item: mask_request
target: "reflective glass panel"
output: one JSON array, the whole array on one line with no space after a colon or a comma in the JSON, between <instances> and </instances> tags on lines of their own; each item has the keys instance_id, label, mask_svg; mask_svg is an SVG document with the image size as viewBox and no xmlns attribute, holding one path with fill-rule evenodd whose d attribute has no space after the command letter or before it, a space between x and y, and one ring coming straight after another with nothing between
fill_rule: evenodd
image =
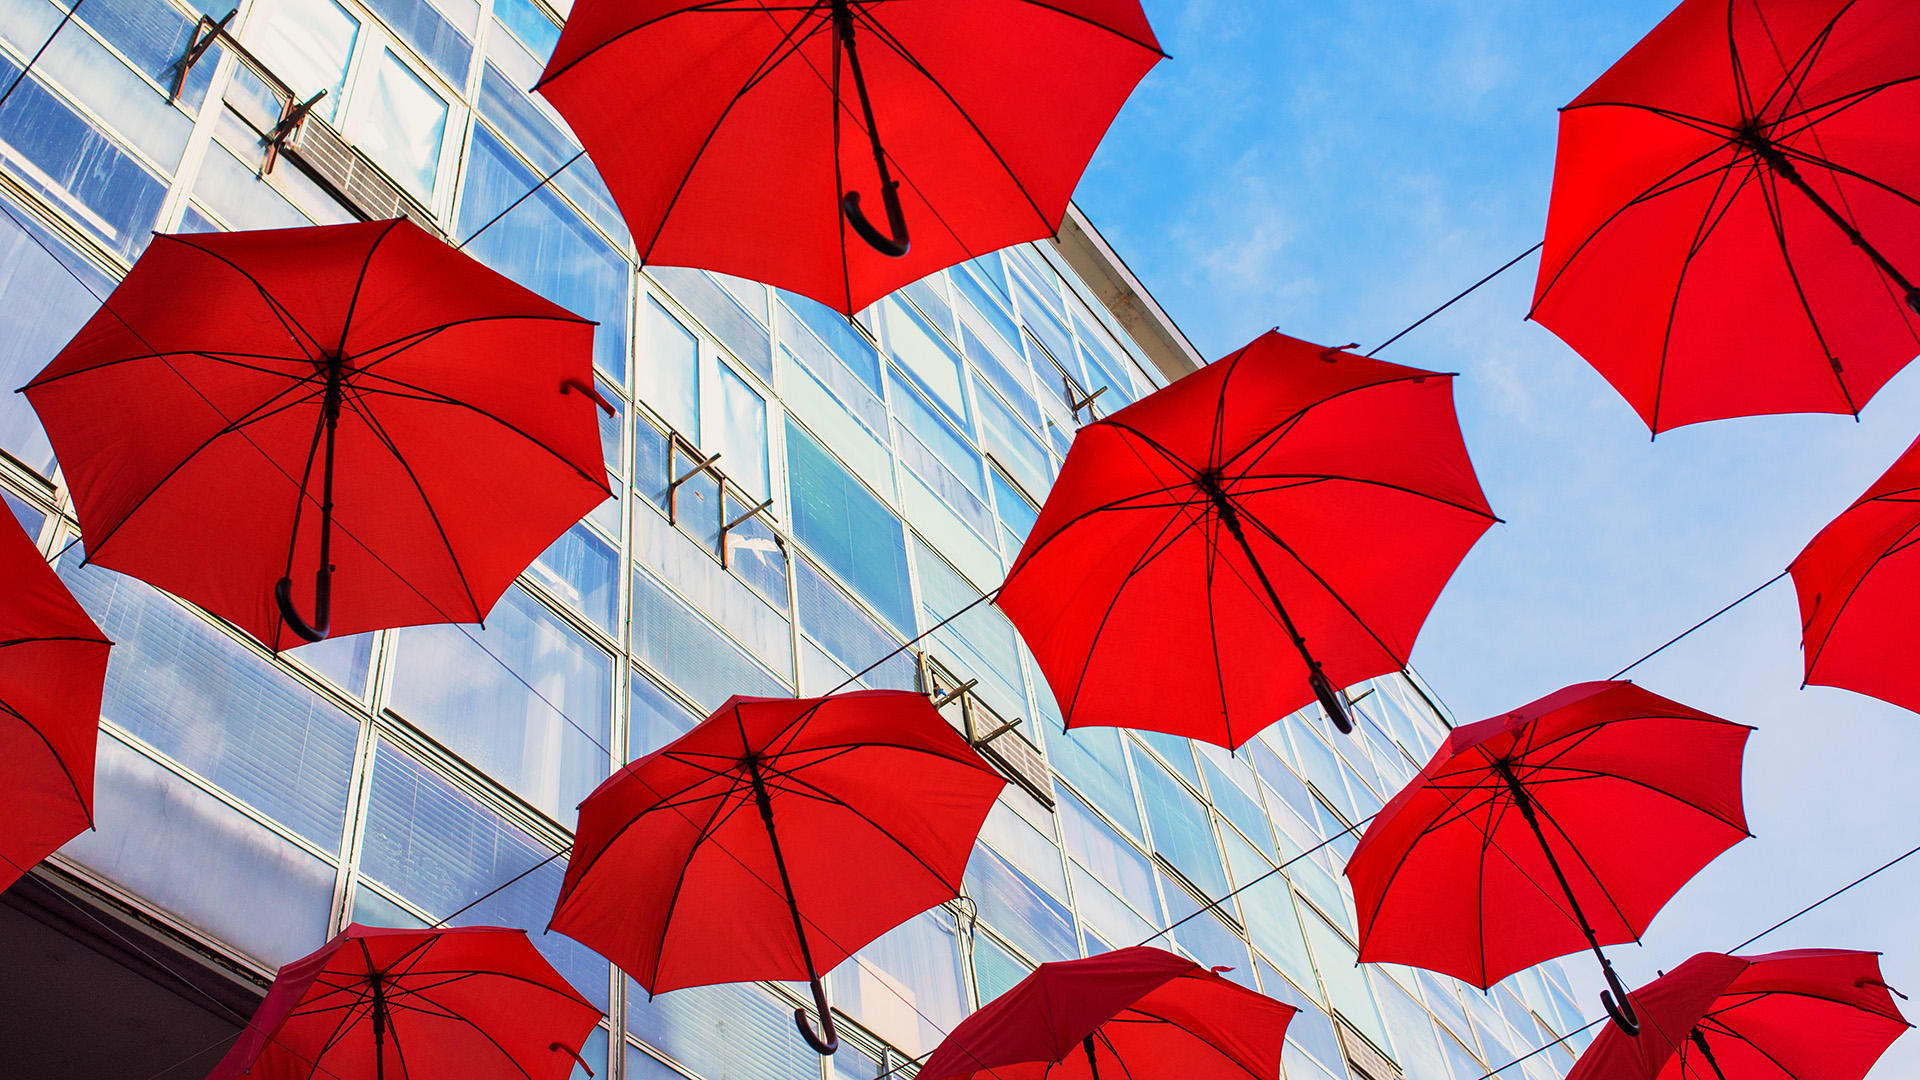
<instances>
[{"instance_id":1,"label":"reflective glass panel","mask_svg":"<svg viewBox=\"0 0 1920 1080\"><path fill-rule=\"evenodd\" d=\"M358 139L359 147L424 201L432 202L449 112L449 104L390 50L382 50L375 79L373 104Z\"/></svg>"}]
</instances>

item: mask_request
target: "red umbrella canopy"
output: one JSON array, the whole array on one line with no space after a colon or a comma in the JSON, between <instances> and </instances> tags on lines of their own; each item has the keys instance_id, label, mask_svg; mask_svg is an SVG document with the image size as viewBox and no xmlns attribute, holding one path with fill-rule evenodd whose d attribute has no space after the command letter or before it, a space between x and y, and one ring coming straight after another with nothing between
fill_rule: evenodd
<instances>
[{"instance_id":1,"label":"red umbrella canopy","mask_svg":"<svg viewBox=\"0 0 1920 1080\"><path fill-rule=\"evenodd\" d=\"M601 1014L534 949L523 930L489 927L414 930L352 925L317 951L282 967L262 1004L208 1080L311 1080L315 1077L355 1080L384 1077L388 1071L401 1080L565 1080Z\"/></svg>"},{"instance_id":2,"label":"red umbrella canopy","mask_svg":"<svg viewBox=\"0 0 1920 1080\"><path fill-rule=\"evenodd\" d=\"M7 825L0 832L0 890L4 890L35 864L92 825L95 760L102 695L110 643L82 609L11 514L0 514L0 687L0 813Z\"/></svg>"},{"instance_id":3,"label":"red umbrella canopy","mask_svg":"<svg viewBox=\"0 0 1920 1080\"><path fill-rule=\"evenodd\" d=\"M1455 729L1414 779L1375 817L1344 869L1356 897L1361 961L1402 963L1452 975L1484 989L1521 969L1586 946L1636 941L1668 898L1718 854L1748 835L1740 788L1744 747L1751 729L1665 699L1628 682L1592 682L1569 687L1504 715Z\"/></svg>"},{"instance_id":4,"label":"red umbrella canopy","mask_svg":"<svg viewBox=\"0 0 1920 1080\"><path fill-rule=\"evenodd\" d=\"M1920 634L1915 601L1920 595L1920 557L1910 549L1920 528L1920 441L1916 441L1866 493L1818 534L1791 564L1800 608L1806 683L1844 687L1920 712L1920 674L1912 660Z\"/></svg>"},{"instance_id":5,"label":"red umbrella canopy","mask_svg":"<svg viewBox=\"0 0 1920 1080\"><path fill-rule=\"evenodd\" d=\"M803 699L734 697L685 736L613 775L582 803L575 845L550 926L603 954L655 994L683 987L749 980L811 980L822 1015L828 1015L818 976L910 917L956 896L978 831L1005 782L919 693L879 690Z\"/></svg>"},{"instance_id":6,"label":"red umbrella canopy","mask_svg":"<svg viewBox=\"0 0 1920 1080\"><path fill-rule=\"evenodd\" d=\"M93 318L25 390L48 432L74 497L90 560L141 578L235 623L276 651L322 636L422 623L479 621L521 569L608 493L593 412L592 326L400 220L299 229L158 237Z\"/></svg>"},{"instance_id":7,"label":"red umbrella canopy","mask_svg":"<svg viewBox=\"0 0 1920 1080\"><path fill-rule=\"evenodd\" d=\"M1908 0L1687 0L1561 113L1559 151L1533 315L1597 368L1655 432L1722 417L1788 412L1856 413L1920 348L1920 292L1920 110L1920 15Z\"/></svg>"},{"instance_id":8,"label":"red umbrella canopy","mask_svg":"<svg viewBox=\"0 0 1920 1080\"><path fill-rule=\"evenodd\" d=\"M1141 78L1163 56L1137 0L939 0L911 3L827 0L782 5L684 0L583 0L575 5L539 86L591 152L647 264L695 266L768 282L850 313L940 268L1016 243L1055 235L1080 175L1116 113Z\"/></svg>"},{"instance_id":9,"label":"red umbrella canopy","mask_svg":"<svg viewBox=\"0 0 1920 1080\"><path fill-rule=\"evenodd\" d=\"M1751 956L1699 953L1632 996L1645 1023L1640 1037L1632 1039L1608 1028L1596 1036L1566 1080L1861 1080L1892 1042L1909 1028L1882 980L1876 953L1842 950L1806 949Z\"/></svg>"},{"instance_id":10,"label":"red umbrella canopy","mask_svg":"<svg viewBox=\"0 0 1920 1080\"><path fill-rule=\"evenodd\" d=\"M1450 376L1377 361L1273 333L1080 431L1044 507L997 599L1033 651L1071 727L1102 724L1156 730L1236 748L1272 722L1317 698L1344 729L1344 708L1332 689L1402 668L1426 615L1462 557L1495 519L1477 482L1455 418Z\"/></svg>"},{"instance_id":11,"label":"red umbrella canopy","mask_svg":"<svg viewBox=\"0 0 1920 1080\"><path fill-rule=\"evenodd\" d=\"M1286 1028L1297 1009L1242 987L1186 959L1155 948L1136 946L1084 959L1041 964L1032 974L960 1023L927 1060L918 1074L928 1080L992 1077L998 1080L1097 1080L1104 1065L1108 1080L1176 1077L1193 1080L1273 1080L1279 1075Z\"/></svg>"}]
</instances>

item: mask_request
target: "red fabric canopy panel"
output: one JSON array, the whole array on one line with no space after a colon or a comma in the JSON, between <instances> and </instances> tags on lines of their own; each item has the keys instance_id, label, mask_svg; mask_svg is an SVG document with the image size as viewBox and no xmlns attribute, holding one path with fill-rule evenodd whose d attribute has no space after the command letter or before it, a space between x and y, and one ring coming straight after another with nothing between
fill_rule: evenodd
<instances>
[{"instance_id":1,"label":"red fabric canopy panel","mask_svg":"<svg viewBox=\"0 0 1920 1080\"><path fill-rule=\"evenodd\" d=\"M565 1080L601 1014L538 953L523 930L489 927L414 930L353 925L312 954L283 966L259 1009L208 1080L314 1080L368 1080L390 1074L398 1080Z\"/></svg>"},{"instance_id":2,"label":"red fabric canopy panel","mask_svg":"<svg viewBox=\"0 0 1920 1080\"><path fill-rule=\"evenodd\" d=\"M100 711L110 643L78 603L10 513L0 513L0 819L0 890L7 887L38 862L93 824L94 775Z\"/></svg>"},{"instance_id":3,"label":"red fabric canopy panel","mask_svg":"<svg viewBox=\"0 0 1920 1080\"><path fill-rule=\"evenodd\" d=\"M1162 54L1137 0L943 0L905 4L861 0L775 5L658 0L582 0L574 6L538 88L577 132L620 207L644 264L702 267L773 284L849 313L941 268L1017 243L1055 235L1079 177L1124 100ZM860 193L863 212L885 230L881 185L852 58L856 58L912 244L904 258L884 256L859 237L842 214L842 194ZM835 23L836 7L844 8L855 44L851 56Z\"/></svg>"},{"instance_id":4,"label":"red fabric canopy panel","mask_svg":"<svg viewBox=\"0 0 1920 1080\"><path fill-rule=\"evenodd\" d=\"M1767 413L1857 411L1920 350L1920 320L1910 286L1920 275L1920 13L1907 0L1687 0L1561 113L1559 149L1543 255L1532 314L1598 369L1655 432L1717 418Z\"/></svg>"},{"instance_id":5,"label":"red fabric canopy panel","mask_svg":"<svg viewBox=\"0 0 1920 1080\"><path fill-rule=\"evenodd\" d=\"M1022 631L1070 726L1111 725L1162 731L1233 747L1317 697L1307 654L1336 688L1402 668L1429 610L1459 562L1495 519L1477 482L1454 412L1451 376L1386 363L1273 333L1080 431L1059 476L996 601Z\"/></svg>"},{"instance_id":6,"label":"red fabric canopy panel","mask_svg":"<svg viewBox=\"0 0 1920 1080\"><path fill-rule=\"evenodd\" d=\"M1525 793L1574 900L1601 944L1636 941L1666 901L1714 857L1748 835L1742 800L1741 766L1750 729L1671 701L1625 681L1574 685L1507 714L1453 730L1422 771L1377 814L1344 869L1356 897L1361 961L1402 963L1452 975L1483 989L1524 968L1588 946L1577 914L1516 798L1515 784Z\"/></svg>"},{"instance_id":7,"label":"red fabric canopy panel","mask_svg":"<svg viewBox=\"0 0 1920 1080\"><path fill-rule=\"evenodd\" d=\"M1913 661L1920 643L1920 553L1912 545L1920 530L1920 441L1915 441L1874 485L1814 538L1791 565L1803 625L1804 683L1844 687L1920 712L1920 666Z\"/></svg>"},{"instance_id":8,"label":"red fabric canopy panel","mask_svg":"<svg viewBox=\"0 0 1920 1080\"><path fill-rule=\"evenodd\" d=\"M1189 1080L1274 1080L1279 1074L1286 1029L1297 1009L1261 995L1181 957L1152 947L1137 946L1078 960L1042 964L1024 980L965 1019L929 1057L918 1074L926 1080L1084 1080L1167 1077Z\"/></svg>"},{"instance_id":9,"label":"red fabric canopy panel","mask_svg":"<svg viewBox=\"0 0 1920 1080\"><path fill-rule=\"evenodd\" d=\"M608 493L594 413L591 325L400 220L297 229L159 237L70 344L26 388L71 486L90 561L139 577L233 622L276 651L302 643L275 603L276 583L287 578L299 611L314 611L323 535L330 536L333 632L351 633L412 624L479 621L520 571Z\"/></svg>"},{"instance_id":10,"label":"red fabric canopy panel","mask_svg":"<svg viewBox=\"0 0 1920 1080\"><path fill-rule=\"evenodd\" d=\"M582 803L575 845L550 927L594 948L655 994L683 987L752 980L809 980L916 914L956 896L979 829L1005 782L931 706L925 695L879 689L811 699L734 698L682 738L616 773ZM780 857L756 802L755 773L764 787ZM795 909L806 930L804 944L795 927Z\"/></svg>"},{"instance_id":11,"label":"red fabric canopy panel","mask_svg":"<svg viewBox=\"0 0 1920 1080\"><path fill-rule=\"evenodd\" d=\"M1876 953L1842 950L1804 949L1752 956L1700 953L1631 996L1644 1022L1641 1036L1631 1039L1608 1027L1595 1038L1566 1078L1573 1080L1861 1080L1890 1045L1909 1028L1882 979Z\"/></svg>"}]
</instances>

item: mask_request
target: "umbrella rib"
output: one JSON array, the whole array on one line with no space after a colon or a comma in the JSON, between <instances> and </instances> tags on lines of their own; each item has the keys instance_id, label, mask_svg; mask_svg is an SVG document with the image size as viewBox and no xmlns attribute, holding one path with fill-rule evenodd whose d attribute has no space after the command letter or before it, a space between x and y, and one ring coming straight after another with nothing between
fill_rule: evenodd
<instances>
[{"instance_id":1,"label":"umbrella rib","mask_svg":"<svg viewBox=\"0 0 1920 1080\"><path fill-rule=\"evenodd\" d=\"M490 411L468 402L396 379L383 374L369 376L413 392L403 393L391 390L367 387L355 382L350 387L363 401L377 394L394 398L444 405L467 410L490 420L566 465L583 478L593 481L595 476L584 470L560 453L517 425Z\"/></svg>"},{"instance_id":2,"label":"umbrella rib","mask_svg":"<svg viewBox=\"0 0 1920 1080\"><path fill-rule=\"evenodd\" d=\"M309 367L313 362L307 357L290 357L274 354L198 349L184 349L169 351L156 350L142 338L141 343L149 348L150 352L101 361L45 378L37 378L29 384L29 388L43 387L77 376L97 373L121 365L143 361L164 361L173 356L196 356L210 361L296 381L304 381L312 376L305 374L298 374L243 362L234 357L262 360L276 360Z\"/></svg>"},{"instance_id":3,"label":"umbrella rib","mask_svg":"<svg viewBox=\"0 0 1920 1080\"><path fill-rule=\"evenodd\" d=\"M1462 805L1466 793L1487 791L1481 784L1464 789L1462 798L1447 797L1448 804L1447 811L1437 815L1420 829L1404 847L1408 853L1425 838L1438 832L1442 829L1461 822L1472 823L1469 815L1491 804L1498 796L1494 793L1488 793L1486 802L1470 807ZM1379 891L1378 898L1368 913L1369 927L1385 905L1387 897L1408 859L1403 855L1393 868ZM1454 790L1429 783L1426 787L1444 793Z\"/></svg>"},{"instance_id":4,"label":"umbrella rib","mask_svg":"<svg viewBox=\"0 0 1920 1080\"><path fill-rule=\"evenodd\" d=\"M1895 553L1892 549L1876 556L1868 567L1854 582L1840 601L1829 623L1829 629L1806 664L1806 673L1810 676L1840 620L1854 597L1881 563ZM1813 624L1811 619L1803 627L1803 648L1805 631ZM1915 527L1910 527L1903 537L1912 535ZM1900 549L1909 545L1902 543ZM1820 613L1816 610L1815 619Z\"/></svg>"},{"instance_id":5,"label":"umbrella rib","mask_svg":"<svg viewBox=\"0 0 1920 1080\"><path fill-rule=\"evenodd\" d=\"M1632 935L1633 942L1639 943L1642 934L1633 925L1600 876L1549 809L1535 800L1535 810L1560 837L1568 850L1578 862L1608 905Z\"/></svg>"},{"instance_id":6,"label":"umbrella rib","mask_svg":"<svg viewBox=\"0 0 1920 1080\"><path fill-rule=\"evenodd\" d=\"M421 999L443 1011L436 1016L442 1019L449 1019L464 1024L497 1050L526 1080L534 1080L533 1074L522 1065L512 1053L484 1028L450 1006L421 995ZM405 1071L404 1054L401 1050L396 1026L389 1026L393 1033L396 1051L401 1052L403 1069L403 1075L411 1076Z\"/></svg>"},{"instance_id":7,"label":"umbrella rib","mask_svg":"<svg viewBox=\"0 0 1920 1080\"><path fill-rule=\"evenodd\" d=\"M95 826L94 815L87 794L81 790L81 786L69 765L54 747L51 741L38 725L4 700L0 698L0 710L17 718L40 740L66 777L81 808L90 830Z\"/></svg>"},{"instance_id":8,"label":"umbrella rib","mask_svg":"<svg viewBox=\"0 0 1920 1080\"><path fill-rule=\"evenodd\" d=\"M1678 317L1681 298L1693 262L1748 184L1757 174L1757 164L1752 164L1723 203L1721 198L1735 169L1744 159L1736 148L1734 156L1724 167L1717 169L1718 179L1677 276L1663 333L1658 372L1656 379L1652 420L1649 425L1657 431L1659 414L1664 397L1666 370L1671 351L1673 330Z\"/></svg>"},{"instance_id":9,"label":"umbrella rib","mask_svg":"<svg viewBox=\"0 0 1920 1080\"><path fill-rule=\"evenodd\" d=\"M726 7L727 0L717 0L711 3L693 5L666 12L641 22L595 45L550 74L544 73L532 89L536 91L557 80L575 67L623 39L647 29L655 24L674 17L692 14L757 14L779 12L798 12L809 13L820 8L819 4L806 4L791 6L756 4L740 7Z\"/></svg>"},{"instance_id":10,"label":"umbrella rib","mask_svg":"<svg viewBox=\"0 0 1920 1080\"><path fill-rule=\"evenodd\" d=\"M661 924L660 945L656 951L652 981L657 982L670 934L672 920L677 913L679 900L683 891L693 857L722 825L748 803L743 797L730 809L725 798L718 804L687 849L687 856L680 866L678 876ZM633 821L622 827L602 849L603 854L640 819L636 817ZM743 792L749 787L745 778L736 776L730 796ZM692 820L682 811L677 811L683 819ZM582 874L582 879L591 869L591 864Z\"/></svg>"},{"instance_id":11,"label":"umbrella rib","mask_svg":"<svg viewBox=\"0 0 1920 1080\"><path fill-rule=\"evenodd\" d=\"M1331 474L1278 474L1250 476L1243 474L1234 478L1236 481L1248 479L1269 480L1296 479L1308 482L1342 482L1393 490L1435 503L1451 507L1486 519L1491 523L1501 523L1502 519L1488 510L1391 482L1354 476ZM1272 492L1259 490L1249 491L1236 489L1231 493L1237 500L1251 494L1266 494ZM1302 483L1271 490L1278 491L1306 485Z\"/></svg>"},{"instance_id":12,"label":"umbrella rib","mask_svg":"<svg viewBox=\"0 0 1920 1080\"><path fill-rule=\"evenodd\" d=\"M856 807L816 786L807 784L820 794L811 796L819 801L838 806L864 821L926 870L931 877L958 892L960 888L960 882L950 882L915 850L896 836L891 830ZM790 789L782 789L782 794L794 794ZM802 784L806 781L795 781Z\"/></svg>"},{"instance_id":13,"label":"umbrella rib","mask_svg":"<svg viewBox=\"0 0 1920 1080\"><path fill-rule=\"evenodd\" d=\"M1531 318L1560 279L1588 247L1617 220L1628 211L1653 198L1678 191L1737 164L1739 151L1735 150L1735 160L1684 180L1679 179L1700 164L1721 153L1735 148L1729 139L1712 147L1676 168L1623 203L1576 245L1530 306L1527 317Z\"/></svg>"},{"instance_id":14,"label":"umbrella rib","mask_svg":"<svg viewBox=\"0 0 1920 1080\"><path fill-rule=\"evenodd\" d=\"M1610 779L1645 789L1679 803L1729 827L1739 830L1745 836L1753 835L1743 826L1728 820L1720 814L1694 802L1648 783L1628 776L1596 770L1580 770L1581 775L1561 777L1549 780L1528 782L1547 784L1575 782L1584 779Z\"/></svg>"},{"instance_id":15,"label":"umbrella rib","mask_svg":"<svg viewBox=\"0 0 1920 1080\"><path fill-rule=\"evenodd\" d=\"M1401 668L1406 668L1407 662L1394 648L1388 645L1325 579L1273 530L1235 500L1236 508L1242 516L1291 558L1326 591L1368 636Z\"/></svg>"},{"instance_id":16,"label":"umbrella rib","mask_svg":"<svg viewBox=\"0 0 1920 1080\"><path fill-rule=\"evenodd\" d=\"M310 402L317 394L286 402L268 409L268 405L304 384L306 379L278 391L265 401L256 405L238 418L227 422L173 466L125 512L117 523L98 538L89 538L87 553L89 563L140 509L183 469L216 442L230 434L240 434L244 428L260 422L287 410ZM265 450L248 439L249 443L272 463Z\"/></svg>"},{"instance_id":17,"label":"umbrella rib","mask_svg":"<svg viewBox=\"0 0 1920 1080\"><path fill-rule=\"evenodd\" d=\"M1671 109L1639 102L1606 100L1570 104L1559 110L1564 113L1603 108L1621 108L1648 113L1698 131L1731 139L1738 132L1735 127L1716 121Z\"/></svg>"},{"instance_id":18,"label":"umbrella rib","mask_svg":"<svg viewBox=\"0 0 1920 1080\"><path fill-rule=\"evenodd\" d=\"M1727 1035L1749 1046L1752 1050L1765 1058L1791 1080L1799 1080L1798 1076L1776 1057L1765 1048L1749 1037L1727 1025L1722 1024L1720 1033Z\"/></svg>"},{"instance_id":19,"label":"umbrella rib","mask_svg":"<svg viewBox=\"0 0 1920 1080\"><path fill-rule=\"evenodd\" d=\"M1115 28L1083 15L1066 10L1056 5L1039 0L1020 0L1022 3L1047 10L1071 20L1086 23L1163 58L1167 56L1164 51L1155 45L1140 40Z\"/></svg>"},{"instance_id":20,"label":"umbrella rib","mask_svg":"<svg viewBox=\"0 0 1920 1080\"><path fill-rule=\"evenodd\" d=\"M1829 370L1849 410L1856 418L1859 414L1859 407L1855 402L1837 362L1837 358L1820 326L1788 247L1785 231L1783 208L1777 186L1777 179L1770 175L1761 178L1758 185L1767 209L1769 218L1782 260L1808 323L1820 347L1827 357Z\"/></svg>"},{"instance_id":21,"label":"umbrella rib","mask_svg":"<svg viewBox=\"0 0 1920 1080\"><path fill-rule=\"evenodd\" d=\"M1780 62L1785 73L1780 85L1770 92L1766 101L1760 104L1746 115L1759 116L1774 105L1783 90L1787 91L1787 101L1799 101L1801 90L1811 76L1820 54L1830 40L1838 23L1854 5L1854 0L1847 0L1812 38L1799 57L1789 66L1764 12L1756 3L1755 12L1773 50L1776 61Z\"/></svg>"},{"instance_id":22,"label":"umbrella rib","mask_svg":"<svg viewBox=\"0 0 1920 1080\"><path fill-rule=\"evenodd\" d=\"M1226 677L1222 660L1218 613L1216 605L1215 581L1220 560L1218 515L1202 511L1200 527L1203 535L1205 555L1205 586L1208 629L1216 689L1229 745L1233 745L1232 721Z\"/></svg>"},{"instance_id":23,"label":"umbrella rib","mask_svg":"<svg viewBox=\"0 0 1920 1080\"><path fill-rule=\"evenodd\" d=\"M1797 111L1784 113L1770 124L1772 139L1776 144L1795 136L1819 123L1823 123L1886 90L1915 81L1919 76L1903 76L1855 90L1828 100L1806 105ZM1801 125L1790 129L1784 129L1789 122ZM1832 110L1820 116L1813 115L1823 110ZM1783 146L1781 149L1789 153L1795 152Z\"/></svg>"},{"instance_id":24,"label":"umbrella rib","mask_svg":"<svg viewBox=\"0 0 1920 1080\"><path fill-rule=\"evenodd\" d=\"M156 234L156 239L166 239L200 252L227 266L251 283L269 309L298 344L302 334L317 354L324 354L325 349L315 334L305 328L281 302L277 300L260 280L232 259L208 248L180 234ZM311 361L318 361L320 355L307 357Z\"/></svg>"},{"instance_id":25,"label":"umbrella rib","mask_svg":"<svg viewBox=\"0 0 1920 1080\"><path fill-rule=\"evenodd\" d=\"M353 319L357 311L357 304L372 262L380 246L405 218L397 217L387 223L370 244L364 257L362 267L356 279L347 310L341 324L339 340L333 351L335 355L344 356Z\"/></svg>"},{"instance_id":26,"label":"umbrella rib","mask_svg":"<svg viewBox=\"0 0 1920 1080\"><path fill-rule=\"evenodd\" d=\"M357 392L344 398L348 405L358 414L406 473L434 525L469 603L471 611L478 615L482 607L474 596L463 567L422 483L383 426L373 414L371 402Z\"/></svg>"},{"instance_id":27,"label":"umbrella rib","mask_svg":"<svg viewBox=\"0 0 1920 1080\"><path fill-rule=\"evenodd\" d=\"M1889 184L1862 173L1855 169L1799 149L1780 147L1782 153L1803 163L1808 164L1855 179L1894 196L1911 205L1920 206L1920 199ZM1844 190L1840 195L1844 201Z\"/></svg>"},{"instance_id":28,"label":"umbrella rib","mask_svg":"<svg viewBox=\"0 0 1920 1080\"><path fill-rule=\"evenodd\" d=\"M600 859L618 843L625 833L649 813L655 805L663 805L676 811L682 819L691 820L681 807L718 798L722 802L715 808L714 815L718 816L724 808L725 800L743 790L744 779L737 773L729 774L729 790L722 792L717 796L689 799L675 806L674 802L706 781L698 781L670 795L665 795L638 813L613 833L592 857L583 863L578 860L577 843L575 857L568 860L568 873L572 873L575 866L579 866L578 879L586 877L593 869Z\"/></svg>"},{"instance_id":29,"label":"umbrella rib","mask_svg":"<svg viewBox=\"0 0 1920 1080\"><path fill-rule=\"evenodd\" d=\"M644 264L650 262L652 250L656 247L669 219L692 177L725 122L749 91L758 85L762 76L795 54L811 39L831 24L826 17L796 41L794 34L809 21L805 16L786 29L781 40L758 64L747 81L721 112L689 162L665 207L659 216L659 223L639 259ZM541 85L550 80L543 79Z\"/></svg>"},{"instance_id":30,"label":"umbrella rib","mask_svg":"<svg viewBox=\"0 0 1920 1080\"><path fill-rule=\"evenodd\" d=\"M472 324L507 321L530 321L568 323L596 327L600 324L596 321L575 315L570 312L559 314L520 313L472 316L420 328L386 342L368 347L354 354L354 359L370 356L384 349L399 347L395 352L355 368L355 374L364 373L429 338L449 330Z\"/></svg>"},{"instance_id":31,"label":"umbrella rib","mask_svg":"<svg viewBox=\"0 0 1920 1080\"><path fill-rule=\"evenodd\" d=\"M1210 1040L1202 1037L1180 1022L1145 1009L1137 1001L1127 1007L1126 1012L1131 1012L1145 1018L1137 1020L1126 1016L1124 1012L1107 1023L1165 1023L1193 1036L1200 1045L1215 1053L1257 1080L1267 1080L1263 1073L1256 1072L1223 1050ZM1113 1057L1121 1061L1123 1069L1126 1065L1104 1035L1099 1035L1108 1045Z\"/></svg>"},{"instance_id":32,"label":"umbrella rib","mask_svg":"<svg viewBox=\"0 0 1920 1080\"><path fill-rule=\"evenodd\" d=\"M1313 401L1285 417L1258 435L1249 439L1244 447L1219 463L1223 472L1248 454L1258 450L1249 469L1278 447L1279 443L1314 409L1348 396L1397 383L1418 383L1430 378L1449 379L1455 377L1449 373L1405 369L1410 373L1352 386Z\"/></svg>"}]
</instances>

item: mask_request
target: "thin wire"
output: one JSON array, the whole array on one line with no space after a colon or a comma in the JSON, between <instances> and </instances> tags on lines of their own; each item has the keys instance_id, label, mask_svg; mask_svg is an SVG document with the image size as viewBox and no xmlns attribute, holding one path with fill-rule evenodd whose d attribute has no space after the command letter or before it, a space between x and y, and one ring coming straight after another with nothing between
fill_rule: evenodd
<instances>
[{"instance_id":1,"label":"thin wire","mask_svg":"<svg viewBox=\"0 0 1920 1080\"><path fill-rule=\"evenodd\" d=\"M84 0L74 0L71 7L67 10L60 21L21 71L9 85L4 93L0 93L0 106L4 105L14 91L27 76L41 57L52 44L55 39L73 17Z\"/></svg>"},{"instance_id":2,"label":"thin wire","mask_svg":"<svg viewBox=\"0 0 1920 1080\"><path fill-rule=\"evenodd\" d=\"M880 666L978 606L995 598L1004 587L1004 583L964 606L925 631L897 647L830 690L823 696L831 696L865 676Z\"/></svg>"},{"instance_id":3,"label":"thin wire","mask_svg":"<svg viewBox=\"0 0 1920 1080\"><path fill-rule=\"evenodd\" d=\"M1371 357L1421 326L1522 260L1540 250L1544 244L1544 239L1524 251L1390 338L1364 355Z\"/></svg>"},{"instance_id":4,"label":"thin wire","mask_svg":"<svg viewBox=\"0 0 1920 1080\"><path fill-rule=\"evenodd\" d=\"M1618 679L1627 673L1689 635L1703 627L1788 575L1790 571L1783 572L1730 603L1645 655L1610 676L1609 681Z\"/></svg>"},{"instance_id":5,"label":"thin wire","mask_svg":"<svg viewBox=\"0 0 1920 1080\"><path fill-rule=\"evenodd\" d=\"M1489 1080L1502 1072L1536 1056L1574 1036L1585 1032L1600 1024L1607 1022L1609 1018L1603 1016L1578 1029L1573 1030L1558 1038L1554 1039L1505 1065L1483 1074L1476 1080Z\"/></svg>"},{"instance_id":6,"label":"thin wire","mask_svg":"<svg viewBox=\"0 0 1920 1080\"><path fill-rule=\"evenodd\" d=\"M443 929L447 923L488 899L510 887L551 863L556 859L569 854L573 847L571 843L553 852L544 859L478 897L464 906L441 918L431 925L428 929Z\"/></svg>"},{"instance_id":7,"label":"thin wire","mask_svg":"<svg viewBox=\"0 0 1920 1080\"><path fill-rule=\"evenodd\" d=\"M1915 847L1786 918L1733 947L1729 952L1737 952L1833 899L1910 857L1920 852L1920 847Z\"/></svg>"},{"instance_id":8,"label":"thin wire","mask_svg":"<svg viewBox=\"0 0 1920 1080\"><path fill-rule=\"evenodd\" d=\"M1136 947L1142 946L1170 932L1177 927L1203 914L1214 910L1231 898L1280 872L1290 866L1360 828L1378 816L1378 812L1338 832L1312 847L1207 904L1199 909L1142 940Z\"/></svg>"},{"instance_id":9,"label":"thin wire","mask_svg":"<svg viewBox=\"0 0 1920 1080\"><path fill-rule=\"evenodd\" d=\"M516 207L550 184L562 172L585 155L586 151L582 149L543 178L538 183L455 246L455 250L461 250Z\"/></svg>"}]
</instances>

